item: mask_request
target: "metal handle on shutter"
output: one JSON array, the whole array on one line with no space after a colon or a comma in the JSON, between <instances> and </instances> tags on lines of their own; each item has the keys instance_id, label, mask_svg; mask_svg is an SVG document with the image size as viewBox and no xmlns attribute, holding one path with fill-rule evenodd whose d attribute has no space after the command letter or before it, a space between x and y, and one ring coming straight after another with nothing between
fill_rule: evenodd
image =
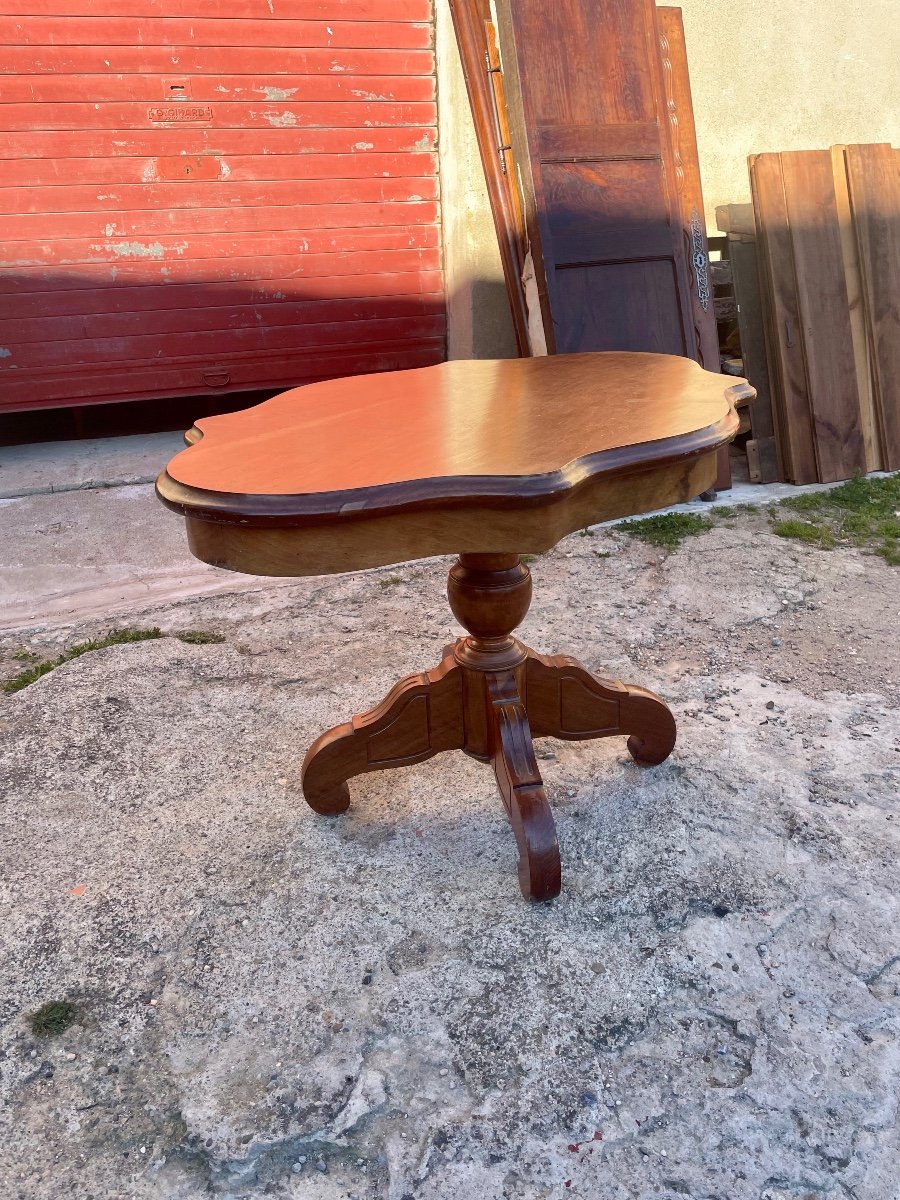
<instances>
[{"instance_id":1,"label":"metal handle on shutter","mask_svg":"<svg viewBox=\"0 0 900 1200\"><path fill-rule=\"evenodd\" d=\"M507 151L511 150L511 145L503 142L501 122L493 76L503 73L501 67L492 65L489 53L485 53L485 57L487 73L489 77L489 88L494 122L495 136L502 174L507 174L507 167L505 155Z\"/></svg>"}]
</instances>

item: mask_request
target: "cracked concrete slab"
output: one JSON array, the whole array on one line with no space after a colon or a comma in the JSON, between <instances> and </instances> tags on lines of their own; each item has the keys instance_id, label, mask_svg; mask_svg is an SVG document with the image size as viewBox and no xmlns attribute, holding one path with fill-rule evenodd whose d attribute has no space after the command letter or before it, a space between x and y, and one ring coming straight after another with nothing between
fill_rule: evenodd
<instances>
[{"instance_id":1,"label":"cracked concrete slab","mask_svg":"<svg viewBox=\"0 0 900 1200\"><path fill-rule=\"evenodd\" d=\"M0 929L0 1191L12 1198L387 1200L524 1200L576 1196L600 1200L897 1200L900 1195L900 899L897 570L849 548L827 553L772 537L764 517L745 515L666 553L609 530L570 538L532 564L536 599L521 634L538 651L575 653L588 665L659 690L676 710L680 741L668 763L645 772L631 764L620 741L537 744L562 846L564 893L550 906L526 906L517 892L514 843L488 769L459 754L356 781L350 813L331 821L309 811L298 790L299 759L319 731L378 700L399 674L434 664L453 630L443 593L446 563L437 561L326 579L263 581L222 575L227 592L127 595L115 610L40 613L0 639L5 670L23 644L39 654L124 624L221 632L222 644L189 646L171 636L83 655L0 703L3 925ZM119 524L140 502L108 493L55 537L76 572L79 520ZM77 1002L79 1020L57 1039L34 1038L27 1016L50 998ZM160 565L182 534L174 517L155 527L148 507L145 539ZM139 566L142 548L121 529L121 557Z\"/></svg>"}]
</instances>

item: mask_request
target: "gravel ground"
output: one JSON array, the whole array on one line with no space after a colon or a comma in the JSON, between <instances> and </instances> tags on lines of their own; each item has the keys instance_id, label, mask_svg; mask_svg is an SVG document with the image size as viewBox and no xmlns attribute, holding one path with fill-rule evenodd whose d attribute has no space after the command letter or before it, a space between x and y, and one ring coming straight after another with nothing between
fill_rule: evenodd
<instances>
[{"instance_id":1,"label":"gravel ground","mask_svg":"<svg viewBox=\"0 0 900 1200\"><path fill-rule=\"evenodd\" d=\"M398 674L435 664L452 628L444 597L445 561L326 579L279 581L162 604L3 638L6 675L23 646L43 655L123 624L218 631L224 643L192 646L171 637L89 653L0 702L0 980L0 1195L6 1200L290 1197L307 1200L522 1200L576 1196L602 1200L890 1200L900 1198L900 850L899 572L848 548L828 553L772 537L765 517L746 514L666 552L611 531L572 537L532 565L536 598L521 635L539 651L575 653L589 666L659 690L679 718L679 745L666 765L644 772L630 764L621 741L537 744L562 843L564 892L553 905L527 906L517 891L514 844L488 769L459 754L358 780L350 813L334 821L313 815L298 792L299 760L317 732L378 700ZM33 1037L28 1016L49 999L75 1001L79 1018L58 1038Z\"/></svg>"}]
</instances>

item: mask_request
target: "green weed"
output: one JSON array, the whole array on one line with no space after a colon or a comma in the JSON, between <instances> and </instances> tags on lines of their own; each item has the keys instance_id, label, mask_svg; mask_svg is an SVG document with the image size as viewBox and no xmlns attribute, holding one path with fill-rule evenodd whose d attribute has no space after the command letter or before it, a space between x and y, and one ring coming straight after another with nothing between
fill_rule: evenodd
<instances>
[{"instance_id":1,"label":"green weed","mask_svg":"<svg viewBox=\"0 0 900 1200\"><path fill-rule=\"evenodd\" d=\"M55 1037L62 1033L74 1023L78 1015L78 1007L70 1001L49 1001L30 1015L29 1021L32 1034L38 1037Z\"/></svg>"},{"instance_id":2,"label":"green weed","mask_svg":"<svg viewBox=\"0 0 900 1200\"><path fill-rule=\"evenodd\" d=\"M1 685L6 693L13 693L19 691L33 683L54 669L85 654L117 645L154 640L167 636L157 627L146 629L127 629L110 631L104 638L77 643L53 659L34 661L38 656L29 651L17 651L12 657L31 664ZM225 641L224 635L211 632L187 630L173 635L187 644L216 644Z\"/></svg>"},{"instance_id":3,"label":"green weed","mask_svg":"<svg viewBox=\"0 0 900 1200\"><path fill-rule=\"evenodd\" d=\"M617 530L659 547L676 548L686 537L698 535L714 526L707 518L695 514L669 513L634 521L621 522L615 526Z\"/></svg>"},{"instance_id":4,"label":"green weed","mask_svg":"<svg viewBox=\"0 0 900 1200\"><path fill-rule=\"evenodd\" d=\"M780 501L777 508L803 514L807 520L780 520L773 517L773 531L780 536L797 538L828 548L838 544L854 545L881 557L891 565L900 565L900 476L894 475L881 478L857 477L832 490L805 494Z\"/></svg>"}]
</instances>

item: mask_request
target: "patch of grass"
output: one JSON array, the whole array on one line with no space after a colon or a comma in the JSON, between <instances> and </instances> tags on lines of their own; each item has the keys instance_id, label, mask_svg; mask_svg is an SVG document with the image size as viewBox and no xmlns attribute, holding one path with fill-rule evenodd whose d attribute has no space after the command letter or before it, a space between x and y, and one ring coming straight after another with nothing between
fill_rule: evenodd
<instances>
[{"instance_id":1,"label":"patch of grass","mask_svg":"<svg viewBox=\"0 0 900 1200\"><path fill-rule=\"evenodd\" d=\"M534 554L521 554L520 557L521 562L525 564L529 564L537 561L539 556Z\"/></svg>"},{"instance_id":2,"label":"patch of grass","mask_svg":"<svg viewBox=\"0 0 900 1200\"><path fill-rule=\"evenodd\" d=\"M579 531L579 535L583 537L594 537L594 530L587 527L585 527Z\"/></svg>"},{"instance_id":3,"label":"patch of grass","mask_svg":"<svg viewBox=\"0 0 900 1200\"><path fill-rule=\"evenodd\" d=\"M402 584L404 581L402 577L398 576L390 576L383 579L379 580L379 586L384 589Z\"/></svg>"},{"instance_id":4,"label":"patch of grass","mask_svg":"<svg viewBox=\"0 0 900 1200\"><path fill-rule=\"evenodd\" d=\"M634 521L623 522L616 525L615 529L659 547L676 548L687 536L695 536L714 527L707 518L695 514L669 513Z\"/></svg>"},{"instance_id":5,"label":"patch of grass","mask_svg":"<svg viewBox=\"0 0 900 1200\"><path fill-rule=\"evenodd\" d=\"M741 503L736 506L737 512L750 513L756 513L760 509L758 505L751 503Z\"/></svg>"},{"instance_id":6,"label":"patch of grass","mask_svg":"<svg viewBox=\"0 0 900 1200\"><path fill-rule=\"evenodd\" d=\"M725 518L732 518L737 515L737 509L731 506L723 505L716 505L709 509L710 515Z\"/></svg>"},{"instance_id":7,"label":"patch of grass","mask_svg":"<svg viewBox=\"0 0 900 1200\"><path fill-rule=\"evenodd\" d=\"M807 520L777 519L773 514L773 531L780 536L796 538L830 548L838 544L854 545L881 557L891 565L900 565L900 476L894 475L883 478L857 477L832 490L801 495L780 501L777 508L807 515Z\"/></svg>"},{"instance_id":8,"label":"patch of grass","mask_svg":"<svg viewBox=\"0 0 900 1200\"><path fill-rule=\"evenodd\" d=\"M828 527L812 522L795 519L789 519L774 522L772 527L775 534L780 537L797 539L812 543L826 549L831 549L834 545L834 539Z\"/></svg>"},{"instance_id":9,"label":"patch of grass","mask_svg":"<svg viewBox=\"0 0 900 1200\"><path fill-rule=\"evenodd\" d=\"M179 640L185 643L197 645L210 644L221 644L226 640L223 634L197 630L193 631L189 630L174 634Z\"/></svg>"},{"instance_id":10,"label":"patch of grass","mask_svg":"<svg viewBox=\"0 0 900 1200\"><path fill-rule=\"evenodd\" d=\"M39 655L32 651L22 649L14 652L11 657L17 661L26 662L32 661L40 657Z\"/></svg>"},{"instance_id":11,"label":"patch of grass","mask_svg":"<svg viewBox=\"0 0 900 1200\"><path fill-rule=\"evenodd\" d=\"M30 1015L29 1021L32 1034L38 1037L55 1037L62 1033L74 1023L78 1016L78 1006L71 1001L49 1001Z\"/></svg>"},{"instance_id":12,"label":"patch of grass","mask_svg":"<svg viewBox=\"0 0 900 1200\"><path fill-rule=\"evenodd\" d=\"M154 627L150 629L128 629L112 631L103 638L75 644L56 658L37 662L4 683L3 690L12 693L20 690L47 674L55 668L84 654L107 648L114 645L158 639L163 636L159 628Z\"/></svg>"}]
</instances>

